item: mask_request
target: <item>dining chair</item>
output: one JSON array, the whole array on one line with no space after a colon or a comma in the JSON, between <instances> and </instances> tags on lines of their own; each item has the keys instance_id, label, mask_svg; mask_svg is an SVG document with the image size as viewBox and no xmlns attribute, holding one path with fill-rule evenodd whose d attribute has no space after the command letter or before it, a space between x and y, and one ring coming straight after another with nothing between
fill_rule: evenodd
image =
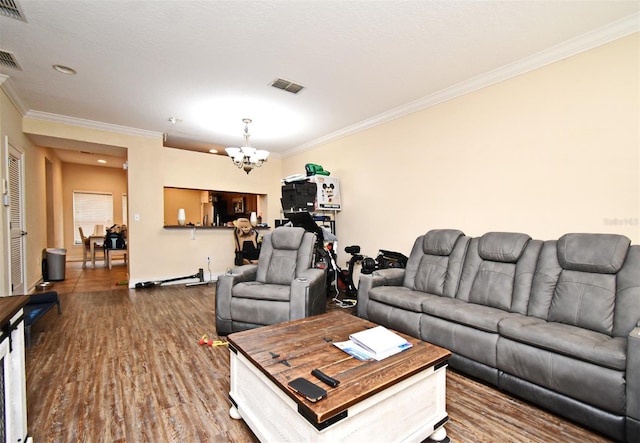
<instances>
[{"instance_id":1,"label":"dining chair","mask_svg":"<svg viewBox=\"0 0 640 443\"><path fill-rule=\"evenodd\" d=\"M86 269L86 262L91 259L93 263L95 260L95 258L91 256L91 239L84 234L82 227L78 227L82 243L83 249L83 263L82 267ZM99 250L103 252L103 260L105 259L104 252L104 245L97 242L94 242L94 253Z\"/></svg>"}]
</instances>

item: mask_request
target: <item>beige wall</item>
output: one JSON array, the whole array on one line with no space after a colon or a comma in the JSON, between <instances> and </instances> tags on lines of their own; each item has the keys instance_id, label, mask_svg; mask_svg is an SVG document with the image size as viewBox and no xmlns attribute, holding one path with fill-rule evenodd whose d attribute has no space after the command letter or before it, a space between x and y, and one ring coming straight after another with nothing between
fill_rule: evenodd
<instances>
[{"instance_id":1,"label":"beige wall","mask_svg":"<svg viewBox=\"0 0 640 443\"><path fill-rule=\"evenodd\" d=\"M113 219L112 224L128 224L123 218L122 196L127 194L127 174L123 169L115 168L63 163L62 167L63 181L63 203L64 219L68 222L64 223L64 246L67 250L67 260L82 260L82 246L74 245L73 206L73 192L78 191L111 193L113 197Z\"/></svg>"},{"instance_id":2,"label":"beige wall","mask_svg":"<svg viewBox=\"0 0 640 443\"><path fill-rule=\"evenodd\" d=\"M517 77L282 160L275 156L262 168L247 174L233 167L228 158L162 147L161 137L136 136L24 118L23 131L128 148L130 283L186 275L206 267L207 257L211 257L213 272L222 272L233 263L233 238L227 230L164 230L163 193L164 186L267 194L267 199L260 209L268 224L280 216L280 178L304 170L304 163L319 163L340 180L343 210L336 215L340 251L349 244L360 244L365 254L374 255L379 248L408 252L415 238L431 228L454 227L474 236L493 230L525 232L538 239L556 238L566 232L612 232L627 235L635 243L640 243L638 220L640 203L639 46L638 33ZM42 180L33 178L29 188L38 188L31 198L29 220L38 219ZM42 155L17 131L15 137L34 151L27 167L40 175ZM18 115L5 116L8 101L2 96L2 131L16 131ZM30 256L44 247L41 233L31 238ZM30 263L30 276L38 274ZM345 254L340 252L340 264L344 264Z\"/></svg>"},{"instance_id":3,"label":"beige wall","mask_svg":"<svg viewBox=\"0 0 640 443\"><path fill-rule=\"evenodd\" d=\"M472 237L491 231L525 232L535 238L552 239L568 232L594 232L617 233L630 237L635 244L640 242L639 221L640 183L639 38L636 34L531 72L312 150L287 158L283 162L283 175L302 172L306 162L320 163L340 180L343 210L336 216L340 252L349 244L360 244L365 254L374 255L379 248L408 252L417 236L433 228L459 228ZM347 259L342 252L339 264Z\"/></svg>"},{"instance_id":4,"label":"beige wall","mask_svg":"<svg viewBox=\"0 0 640 443\"><path fill-rule=\"evenodd\" d=\"M273 226L275 219L279 217L280 199L281 160L275 155L263 167L253 171L248 175L234 166L228 157L167 148L162 148L149 159L135 159L132 165L131 149L129 158L130 190L133 197L134 187L144 187L148 198L139 207L148 212L146 228L140 235L144 237L142 244L146 245L143 251L145 258L141 264L132 254L131 274L142 281L178 276L191 275L202 267L207 275L207 257L211 258L212 273L221 273L233 265L235 247L231 229L162 229L164 213L163 186L261 194L267 194L260 209L266 221ZM153 178L148 174L137 177L136 172L138 165L157 172ZM133 267L144 264L144 272L139 274ZM130 202L130 218L136 212ZM142 219L140 223L132 222L133 227L141 227ZM153 190L150 182L158 187L158 191ZM132 176L141 180L137 185ZM149 254L147 247L154 252Z\"/></svg>"},{"instance_id":5,"label":"beige wall","mask_svg":"<svg viewBox=\"0 0 640 443\"><path fill-rule=\"evenodd\" d=\"M264 166L248 175L233 166L227 157L212 155L162 147L162 139L159 133L157 137L132 135L25 118L22 125L26 133L52 136L128 148L128 164L127 174L128 188L129 281L131 286L138 282L195 274L199 268L204 268L208 276L207 259L211 258L211 269L214 274L222 272L233 265L234 249L232 230L173 230L164 228L164 187L177 187L266 194L266 200L260 208L271 224L279 215L279 204L281 171L280 160L275 156Z\"/></svg>"},{"instance_id":6,"label":"beige wall","mask_svg":"<svg viewBox=\"0 0 640 443\"><path fill-rule=\"evenodd\" d=\"M24 154L25 182L25 230L27 234L24 255L27 269L24 277L26 288L32 288L41 278L41 264L42 250L47 247L62 247L62 230L63 226L62 213L60 162L55 158L51 158L53 180L54 218L51 222L55 244L47 245L47 223L46 204L45 159L50 157L51 151L34 146L22 131L22 116L7 96L4 91L0 89L0 138L2 146L2 159L5 155L5 136L8 136L10 143ZM1 205L0 231L4 234L0 240L1 247L0 262L0 296L11 294L11 280L7 272L7 262L10 253L8 236L4 235L8 230L8 209ZM8 178L4 159L0 168L0 176L3 180Z\"/></svg>"},{"instance_id":7,"label":"beige wall","mask_svg":"<svg viewBox=\"0 0 640 443\"><path fill-rule=\"evenodd\" d=\"M59 159L54 150L49 148L43 149L38 147L38 152L42 153L42 162L45 164L44 169L48 160L52 165L52 183L53 187L51 193L53 202L51 202L53 215L53 220L46 220L52 225L53 243L49 244L46 241L46 247L60 248L64 247L65 241L64 232L65 224L63 193L63 183L62 163ZM30 200L32 204L41 205L39 201ZM45 188L45 193L48 191Z\"/></svg>"}]
</instances>

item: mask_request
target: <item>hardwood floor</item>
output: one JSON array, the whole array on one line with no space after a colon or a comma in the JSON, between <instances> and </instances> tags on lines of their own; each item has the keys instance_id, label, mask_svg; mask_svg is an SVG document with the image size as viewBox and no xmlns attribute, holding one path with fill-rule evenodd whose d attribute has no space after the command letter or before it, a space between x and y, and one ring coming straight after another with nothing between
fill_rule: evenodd
<instances>
[{"instance_id":1,"label":"hardwood floor","mask_svg":"<svg viewBox=\"0 0 640 443\"><path fill-rule=\"evenodd\" d=\"M94 269L82 269L80 264L68 262L65 282L57 282L52 289L59 291L62 307L62 316L52 310L32 328L32 347L26 350L28 414L29 430L36 443L47 442L251 442L258 441L243 421L232 420L228 415L229 357L227 347L204 347L197 343L203 333L216 340L214 318L214 286L186 287L182 284L146 289L131 290L116 283L126 280L126 267L119 264L109 271L100 264ZM447 408L451 421L445 426L452 442L605 442L609 441L587 430L449 370L447 385Z\"/></svg>"},{"instance_id":2,"label":"hardwood floor","mask_svg":"<svg viewBox=\"0 0 640 443\"><path fill-rule=\"evenodd\" d=\"M105 268L103 260L97 260L95 268L91 267L90 260L85 269L82 268L82 262L74 262L68 261L66 264L64 281L53 282L52 290L56 290L59 293L73 293L92 292L105 290L126 289L128 280L127 267L122 260L116 260L112 261L112 270Z\"/></svg>"}]
</instances>

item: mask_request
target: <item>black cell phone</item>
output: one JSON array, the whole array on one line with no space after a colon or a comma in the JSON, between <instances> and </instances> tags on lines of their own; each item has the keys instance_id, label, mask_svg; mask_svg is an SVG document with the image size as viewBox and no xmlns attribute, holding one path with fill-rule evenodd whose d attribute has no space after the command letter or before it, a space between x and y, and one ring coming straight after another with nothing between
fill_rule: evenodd
<instances>
[{"instance_id":1,"label":"black cell phone","mask_svg":"<svg viewBox=\"0 0 640 443\"><path fill-rule=\"evenodd\" d=\"M327 395L327 391L308 380L304 378L298 378L288 383L289 387L296 392L302 395L310 401L312 402L316 402L326 397Z\"/></svg>"}]
</instances>

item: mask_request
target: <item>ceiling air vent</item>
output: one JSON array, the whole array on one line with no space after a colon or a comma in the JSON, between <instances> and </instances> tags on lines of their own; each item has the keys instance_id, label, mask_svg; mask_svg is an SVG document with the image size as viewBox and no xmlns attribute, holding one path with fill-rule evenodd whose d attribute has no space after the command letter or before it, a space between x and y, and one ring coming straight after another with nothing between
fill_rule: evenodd
<instances>
[{"instance_id":1,"label":"ceiling air vent","mask_svg":"<svg viewBox=\"0 0 640 443\"><path fill-rule=\"evenodd\" d=\"M0 65L3 66L20 70L22 70L22 69L16 60L12 53L4 50L0 50Z\"/></svg>"},{"instance_id":2,"label":"ceiling air vent","mask_svg":"<svg viewBox=\"0 0 640 443\"><path fill-rule=\"evenodd\" d=\"M26 22L25 17L20 7L16 1L12 0L0 0L0 14L1 14L7 17L19 20Z\"/></svg>"},{"instance_id":3,"label":"ceiling air vent","mask_svg":"<svg viewBox=\"0 0 640 443\"><path fill-rule=\"evenodd\" d=\"M271 86L280 89L296 94L302 90L305 87L296 83L283 79L279 78L272 82Z\"/></svg>"}]
</instances>

